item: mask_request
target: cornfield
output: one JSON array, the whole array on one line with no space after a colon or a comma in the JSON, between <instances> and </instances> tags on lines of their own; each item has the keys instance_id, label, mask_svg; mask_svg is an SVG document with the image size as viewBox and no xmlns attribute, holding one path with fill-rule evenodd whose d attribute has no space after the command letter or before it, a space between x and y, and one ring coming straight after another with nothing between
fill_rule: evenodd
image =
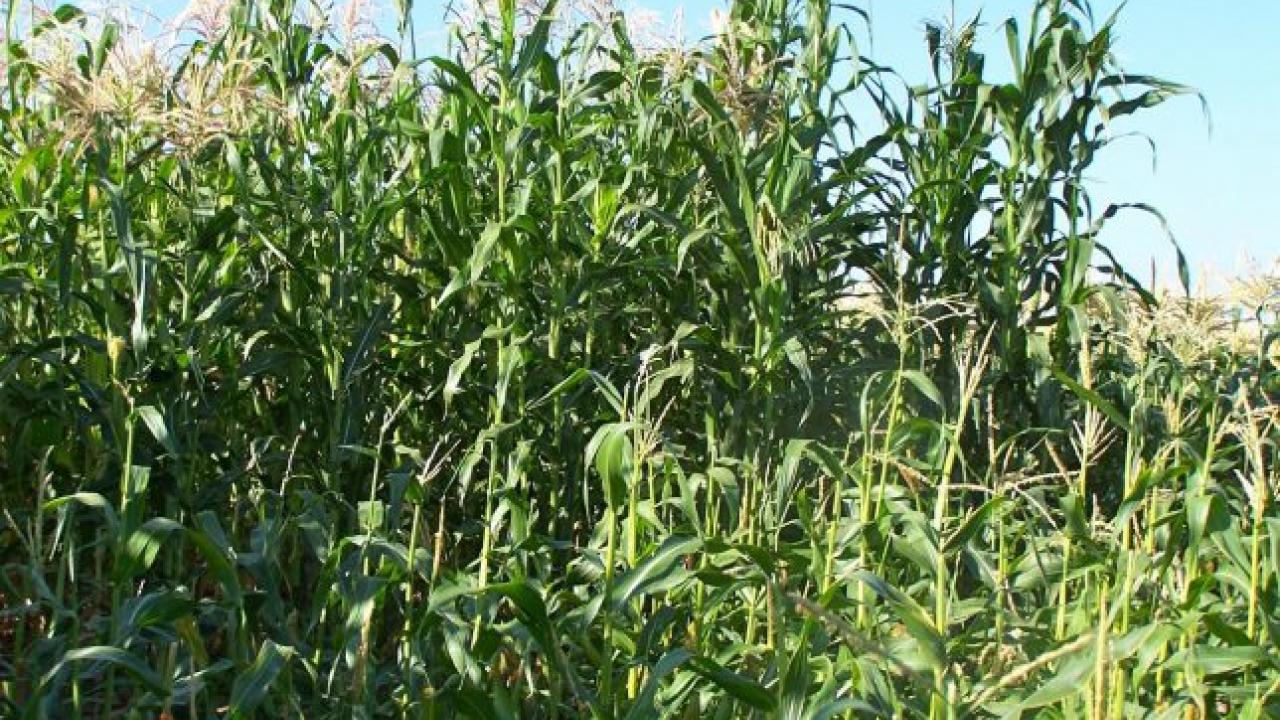
<instances>
[{"instance_id":1,"label":"cornfield","mask_svg":"<svg viewBox=\"0 0 1280 720\"><path fill-rule=\"evenodd\" d=\"M1195 90L1117 67L1115 18L1095 18L1085 0L1029 0L1022 18L927 25L921 42L932 76L907 79L865 55L866 12L826 0L735 0L712 35L692 44L664 41L611 4L499 1L454 9L447 48L433 55L418 47L411 0L379 20L301 0L200 1L160 38L120 15L7 3L0 118L0 718L929 718L1259 718L1280 716L1280 368L1280 280L1261 276L1229 298L1160 293L1114 261L1105 224L1119 212L1159 213L1141 204L1093 206L1089 168L1149 108ZM1012 70L986 69L989 36Z\"/></svg>"}]
</instances>

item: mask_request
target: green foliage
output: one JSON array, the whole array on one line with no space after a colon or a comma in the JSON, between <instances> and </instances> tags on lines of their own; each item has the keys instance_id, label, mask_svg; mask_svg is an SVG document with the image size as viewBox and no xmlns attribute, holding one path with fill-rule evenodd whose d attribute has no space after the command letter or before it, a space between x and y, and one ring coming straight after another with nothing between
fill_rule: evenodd
<instances>
[{"instance_id":1,"label":"green foliage","mask_svg":"<svg viewBox=\"0 0 1280 720\"><path fill-rule=\"evenodd\" d=\"M129 27L64 7L45 17L8 8L0 118L0 599L0 717L713 718L1271 716L1280 711L1280 536L1274 312L1228 335L1191 321L1224 317L1189 300L1156 300L1110 259L1101 232L1118 207L1093 215L1084 174L1128 116L1188 90L1114 66L1114 18L1096 25L1083 2L1034 1L1026 25L1004 24L1014 74L993 80L975 44L977 22L925 32L934 77L916 88L857 51L859 12L821 0L737 0L721 33L696 47L646 51L616 12L581 25L504 0L457 29L448 56L420 58L410 41L376 40L307 22L292 0L236 3L172 57L156 58ZM401 38L412 37L411 2L399 2Z\"/></svg>"}]
</instances>

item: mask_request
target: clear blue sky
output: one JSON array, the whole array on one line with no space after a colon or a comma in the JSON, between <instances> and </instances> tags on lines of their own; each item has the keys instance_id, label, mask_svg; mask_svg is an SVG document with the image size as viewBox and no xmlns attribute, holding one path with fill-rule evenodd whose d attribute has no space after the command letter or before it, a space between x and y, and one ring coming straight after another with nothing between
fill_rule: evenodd
<instances>
[{"instance_id":1,"label":"clear blue sky","mask_svg":"<svg viewBox=\"0 0 1280 720\"><path fill-rule=\"evenodd\" d=\"M1212 117L1212 133L1195 98L1179 99L1145 112L1118 129L1144 131L1158 146L1154 171L1149 146L1140 139L1123 139L1110 147L1093 168L1093 189L1100 207L1109 202L1147 202L1163 210L1197 277L1202 272L1235 274L1280 262L1280 127L1280 44L1274 35L1280 24L1280 0L1226 0L1211 4L1196 0L1131 0L1122 8L1118 25L1118 57L1128 71L1158 76L1196 87L1206 96ZM872 56L897 69L911 82L923 82L927 76L922 37L923 21L949 17L952 0L853 0L872 14ZM1116 217L1103 237L1126 265L1144 280L1154 257L1162 284L1172 280L1172 253L1157 222L1139 214ZM1025 18L1033 0L954 0L957 16L964 19L982 10L985 23L978 41L991 59L988 67L997 72L1006 53L1000 21L1009 16ZM667 16L683 6L686 39L704 35L711 9L724 6L724 0L618 0L623 7L642 6ZM415 0L426 47L437 45L444 0ZM150 6L158 16L173 15L185 5L185 0L160 0ZM1094 0L1094 12L1100 22L1120 4L1115 0ZM392 0L376 0L382 7L394 7ZM346 0L338 0L335 15L340 15Z\"/></svg>"}]
</instances>

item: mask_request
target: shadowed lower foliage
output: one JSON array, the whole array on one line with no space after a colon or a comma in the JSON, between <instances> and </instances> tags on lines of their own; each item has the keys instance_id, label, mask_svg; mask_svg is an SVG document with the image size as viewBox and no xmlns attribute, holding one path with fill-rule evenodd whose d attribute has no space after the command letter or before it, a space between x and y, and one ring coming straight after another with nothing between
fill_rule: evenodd
<instances>
[{"instance_id":1,"label":"shadowed lower foliage","mask_svg":"<svg viewBox=\"0 0 1280 720\"><path fill-rule=\"evenodd\" d=\"M1132 114L1188 90L1114 67L1112 19L1096 20L1082 2L1040 0L1002 26L1013 73L992 79L976 46L977 22L926 29L933 76L914 86L858 52L862 11L819 0L735 1L715 35L691 47L633 43L625 18L604 5L560 10L505 0L469 11L444 56L419 57L409 2L373 26L286 0L199 6L161 41L116 18L9 3L0 101L0 718L668 718L1269 717L1280 711L1280 517L1276 512L1276 284L1254 283L1245 303L1153 296L1113 263L1100 233L1119 207L1092 208L1083 175ZM394 24L399 41L368 30Z\"/></svg>"}]
</instances>

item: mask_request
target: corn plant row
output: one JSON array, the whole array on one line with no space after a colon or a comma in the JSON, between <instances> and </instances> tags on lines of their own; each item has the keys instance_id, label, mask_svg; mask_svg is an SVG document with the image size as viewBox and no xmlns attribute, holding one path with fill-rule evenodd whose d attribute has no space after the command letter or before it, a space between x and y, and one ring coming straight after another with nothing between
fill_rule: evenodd
<instances>
[{"instance_id":1,"label":"corn plant row","mask_svg":"<svg viewBox=\"0 0 1280 720\"><path fill-rule=\"evenodd\" d=\"M653 42L611 4L475 4L457 16L447 48L422 53L411 0L375 23L296 0L201 3L158 40L121 17L10 0L0 74L0 718L928 718L1264 718L1280 713L1280 591L1278 282L1227 301L1155 295L1113 260L1105 222L1120 212L1159 213L1144 205L1093 207L1088 179L1095 157L1134 128L1130 116L1192 90L1115 65L1115 18L1095 18L1084 0L1031 0L1019 19L926 26L927 78L905 78L865 55L866 13L825 0L735 0L713 35L690 45ZM1008 58L1006 73L986 69L987 44Z\"/></svg>"}]
</instances>

